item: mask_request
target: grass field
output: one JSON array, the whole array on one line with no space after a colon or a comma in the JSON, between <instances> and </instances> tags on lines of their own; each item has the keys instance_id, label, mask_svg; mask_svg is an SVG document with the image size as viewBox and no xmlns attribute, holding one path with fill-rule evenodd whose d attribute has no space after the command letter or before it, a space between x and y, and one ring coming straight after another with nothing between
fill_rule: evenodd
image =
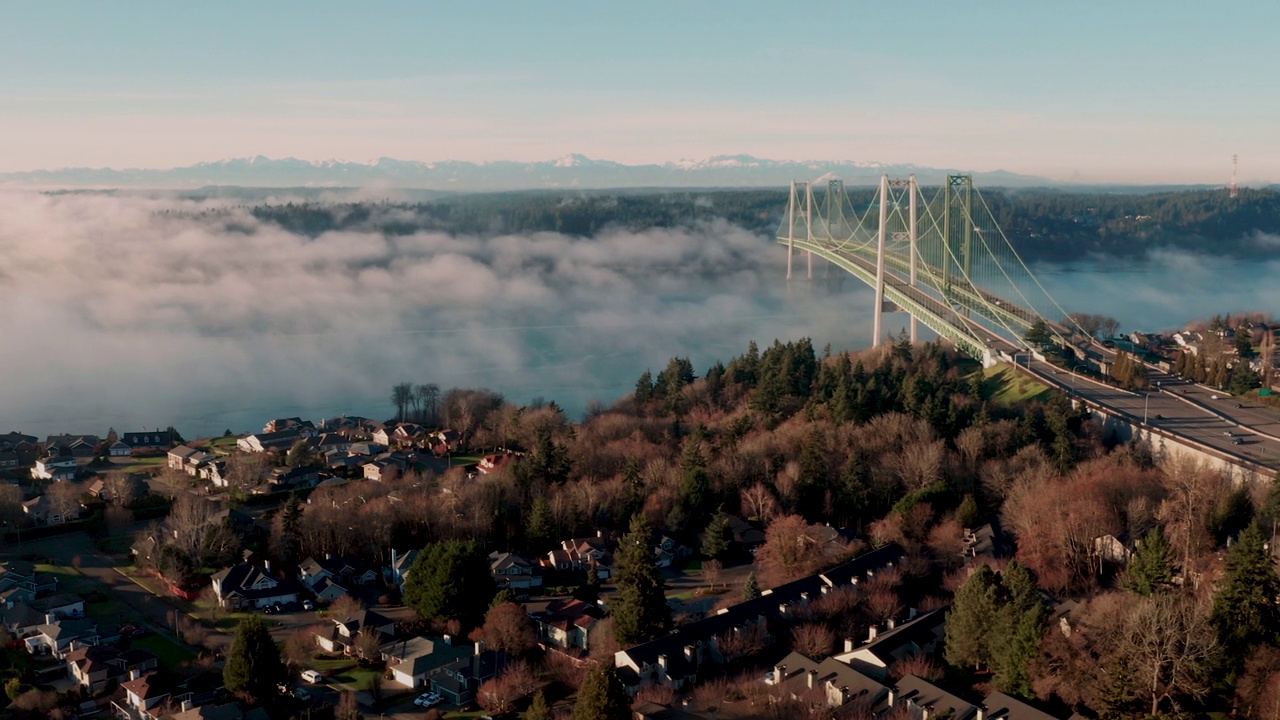
<instances>
[{"instance_id":1,"label":"grass field","mask_svg":"<svg viewBox=\"0 0 1280 720\"><path fill-rule=\"evenodd\" d=\"M170 670L176 669L183 664L195 659L196 655L190 648L166 637L159 635L153 634L132 640L132 646L146 649L156 654L161 665Z\"/></svg>"},{"instance_id":2,"label":"grass field","mask_svg":"<svg viewBox=\"0 0 1280 720\"><path fill-rule=\"evenodd\" d=\"M985 390L988 398L996 405L1008 406L1033 400L1046 398L1050 391L1050 387L1018 372L1008 365L1003 364L985 369Z\"/></svg>"},{"instance_id":3,"label":"grass field","mask_svg":"<svg viewBox=\"0 0 1280 720\"><path fill-rule=\"evenodd\" d=\"M101 590L101 586L95 581L86 577L73 567L69 566L46 564L36 564L36 571L46 573L56 576L58 581L58 591L81 594Z\"/></svg>"},{"instance_id":4,"label":"grass field","mask_svg":"<svg viewBox=\"0 0 1280 720\"><path fill-rule=\"evenodd\" d=\"M352 666L346 670L337 672L331 676L334 681L353 688L357 690L367 690L371 686L373 679L379 675L381 671L376 668L363 668Z\"/></svg>"}]
</instances>

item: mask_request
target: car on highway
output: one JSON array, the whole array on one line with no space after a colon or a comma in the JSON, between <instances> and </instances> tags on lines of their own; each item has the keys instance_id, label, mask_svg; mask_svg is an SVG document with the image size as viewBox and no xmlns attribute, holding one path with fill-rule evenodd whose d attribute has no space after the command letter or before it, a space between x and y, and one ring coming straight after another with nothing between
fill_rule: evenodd
<instances>
[{"instance_id":1,"label":"car on highway","mask_svg":"<svg viewBox=\"0 0 1280 720\"><path fill-rule=\"evenodd\" d=\"M1223 432L1226 437L1233 437L1233 432L1229 430Z\"/></svg>"},{"instance_id":2,"label":"car on highway","mask_svg":"<svg viewBox=\"0 0 1280 720\"><path fill-rule=\"evenodd\" d=\"M1234 438L1231 442L1232 445L1242 445L1245 443L1244 442L1243 438Z\"/></svg>"}]
</instances>

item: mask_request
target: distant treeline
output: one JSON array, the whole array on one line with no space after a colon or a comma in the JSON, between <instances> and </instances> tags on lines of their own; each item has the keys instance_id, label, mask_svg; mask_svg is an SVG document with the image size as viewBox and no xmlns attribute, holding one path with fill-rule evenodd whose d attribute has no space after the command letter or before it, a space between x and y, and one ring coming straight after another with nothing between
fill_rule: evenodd
<instances>
[{"instance_id":1,"label":"distant treeline","mask_svg":"<svg viewBox=\"0 0 1280 720\"><path fill-rule=\"evenodd\" d=\"M374 231L399 236L425 230L481 235L553 232L590 237L608 228L638 230L687 226L719 218L761 234L772 235L783 218L787 202L786 190L732 190L520 192L453 196L416 203L301 203L258 205L249 210L257 218L312 237L331 230ZM1033 260L1072 260L1094 255L1137 258L1159 248L1247 258L1273 256L1280 238L1262 238L1258 235L1280 235L1280 191L1244 189L1234 200L1222 190L1167 191L1149 194L987 189L982 192L995 218L1024 257ZM849 189L851 206L865 209L874 197L871 189Z\"/></svg>"}]
</instances>

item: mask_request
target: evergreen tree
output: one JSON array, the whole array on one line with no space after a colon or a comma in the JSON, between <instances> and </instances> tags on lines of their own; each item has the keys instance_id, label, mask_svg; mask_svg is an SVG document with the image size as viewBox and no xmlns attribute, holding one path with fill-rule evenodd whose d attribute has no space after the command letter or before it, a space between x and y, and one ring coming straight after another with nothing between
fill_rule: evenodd
<instances>
[{"instance_id":1,"label":"evergreen tree","mask_svg":"<svg viewBox=\"0 0 1280 720\"><path fill-rule=\"evenodd\" d=\"M683 480L681 503L688 525L697 528L705 525L711 500L710 479L706 470L706 458L703 452L702 435L701 430L695 430L686 440L681 460L680 467Z\"/></svg>"},{"instance_id":2,"label":"evergreen tree","mask_svg":"<svg viewBox=\"0 0 1280 720\"><path fill-rule=\"evenodd\" d=\"M1137 594L1150 597L1161 589L1170 585L1173 577L1171 557L1173 552L1161 528L1158 524L1148 532L1137 548L1121 580L1122 587Z\"/></svg>"},{"instance_id":3,"label":"evergreen tree","mask_svg":"<svg viewBox=\"0 0 1280 720\"><path fill-rule=\"evenodd\" d=\"M647 515L639 513L633 517L629 533L623 537L618 550L617 563L617 594L611 609L618 641L625 648L665 635L672 625L671 612L665 597L665 587L658 571L652 549L652 531Z\"/></svg>"},{"instance_id":4,"label":"evergreen tree","mask_svg":"<svg viewBox=\"0 0 1280 720\"><path fill-rule=\"evenodd\" d=\"M761 591L754 572L751 572L748 576L744 584L743 591L743 601L752 600L761 597Z\"/></svg>"},{"instance_id":5,"label":"evergreen tree","mask_svg":"<svg viewBox=\"0 0 1280 720\"><path fill-rule=\"evenodd\" d=\"M1003 691L1024 696L1032 695L1029 667L1033 658L1038 654L1040 642L1047 624L1048 612L1040 596L1040 590L1033 572L1014 560L999 577L1001 606L997 612L998 630L990 641L995 686Z\"/></svg>"},{"instance_id":6,"label":"evergreen tree","mask_svg":"<svg viewBox=\"0 0 1280 720\"><path fill-rule=\"evenodd\" d=\"M1044 320L1038 319L1029 328L1024 337L1027 342L1038 347L1042 347L1051 342L1052 338L1047 325Z\"/></svg>"},{"instance_id":7,"label":"evergreen tree","mask_svg":"<svg viewBox=\"0 0 1280 720\"><path fill-rule=\"evenodd\" d=\"M999 581L988 565L983 565L976 570L956 593L951 610L947 613L946 632L946 658L949 663L958 667L978 667L991 664L992 656L990 644L992 631L997 625L999 606Z\"/></svg>"},{"instance_id":8,"label":"evergreen tree","mask_svg":"<svg viewBox=\"0 0 1280 720\"><path fill-rule=\"evenodd\" d=\"M972 494L966 492L957 510L957 519L964 528L975 529L977 523L980 518L978 505Z\"/></svg>"},{"instance_id":9,"label":"evergreen tree","mask_svg":"<svg viewBox=\"0 0 1280 720\"><path fill-rule=\"evenodd\" d=\"M612 664L601 663L594 667L587 675L577 695L577 701L572 716L572 720L629 720L632 716L630 708L630 699Z\"/></svg>"},{"instance_id":10,"label":"evergreen tree","mask_svg":"<svg viewBox=\"0 0 1280 720\"><path fill-rule=\"evenodd\" d=\"M652 398L654 391L654 387L652 377L650 371L646 370L640 377L637 382L635 390L635 398L638 404L642 404L646 403Z\"/></svg>"},{"instance_id":11,"label":"evergreen tree","mask_svg":"<svg viewBox=\"0 0 1280 720\"><path fill-rule=\"evenodd\" d=\"M547 705L542 689L535 692L532 702L529 707L521 716L521 720L552 720L551 708Z\"/></svg>"},{"instance_id":12,"label":"evergreen tree","mask_svg":"<svg viewBox=\"0 0 1280 720\"><path fill-rule=\"evenodd\" d=\"M287 680L287 672L281 659L279 649L271 637L261 617L255 614L241 621L237 628L236 635L225 662L223 677L226 689L234 693L241 693L259 703L265 702L275 697L278 692L277 686Z\"/></svg>"},{"instance_id":13,"label":"evergreen tree","mask_svg":"<svg viewBox=\"0 0 1280 720\"><path fill-rule=\"evenodd\" d=\"M1223 644L1234 658L1242 659L1252 647L1262 643L1275 642L1280 636L1280 610L1275 599L1280 595L1280 584L1271 555L1265 547L1263 532L1258 524L1254 522L1243 532L1228 554L1224 576L1214 598L1211 619Z\"/></svg>"},{"instance_id":14,"label":"evergreen tree","mask_svg":"<svg viewBox=\"0 0 1280 720\"><path fill-rule=\"evenodd\" d=\"M545 494L540 493L534 497L526 525L526 542L530 548L539 552L545 549L554 539L555 530L549 502Z\"/></svg>"},{"instance_id":15,"label":"evergreen tree","mask_svg":"<svg viewBox=\"0 0 1280 720\"><path fill-rule=\"evenodd\" d=\"M430 544L418 554L404 583L403 601L425 619L458 620L465 626L473 627L479 624L495 593L494 581L489 573L489 561L481 545L474 541L454 541Z\"/></svg>"},{"instance_id":16,"label":"evergreen tree","mask_svg":"<svg viewBox=\"0 0 1280 720\"><path fill-rule=\"evenodd\" d=\"M714 517L704 533L701 549L703 555L709 558L720 559L726 556L733 543L733 531L727 516L722 511Z\"/></svg>"}]
</instances>

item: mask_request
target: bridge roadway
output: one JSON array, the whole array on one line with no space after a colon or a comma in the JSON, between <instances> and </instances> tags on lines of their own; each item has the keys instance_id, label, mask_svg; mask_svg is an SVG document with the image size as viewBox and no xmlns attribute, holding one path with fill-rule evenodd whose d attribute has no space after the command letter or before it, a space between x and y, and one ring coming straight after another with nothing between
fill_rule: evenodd
<instances>
[{"instance_id":1,"label":"bridge roadway","mask_svg":"<svg viewBox=\"0 0 1280 720\"><path fill-rule=\"evenodd\" d=\"M1270 410L1254 407L1236 407L1238 401L1223 393L1216 393L1167 375L1152 375L1153 392L1134 393L1096 382L1077 373L1034 359L1029 352L983 326L960 316L954 309L920 287L912 287L907 280L886 269L886 295L896 294L933 314L937 320L950 318L958 327L964 327L992 352L1014 358L1019 366L1046 381L1101 406L1170 434L1183 437L1210 448L1224 456L1275 468L1280 464L1280 416ZM861 279L874 285L875 261L853 252L838 250L813 242L812 248L824 256L829 256ZM795 241L796 247L808 250L810 243Z\"/></svg>"}]
</instances>

